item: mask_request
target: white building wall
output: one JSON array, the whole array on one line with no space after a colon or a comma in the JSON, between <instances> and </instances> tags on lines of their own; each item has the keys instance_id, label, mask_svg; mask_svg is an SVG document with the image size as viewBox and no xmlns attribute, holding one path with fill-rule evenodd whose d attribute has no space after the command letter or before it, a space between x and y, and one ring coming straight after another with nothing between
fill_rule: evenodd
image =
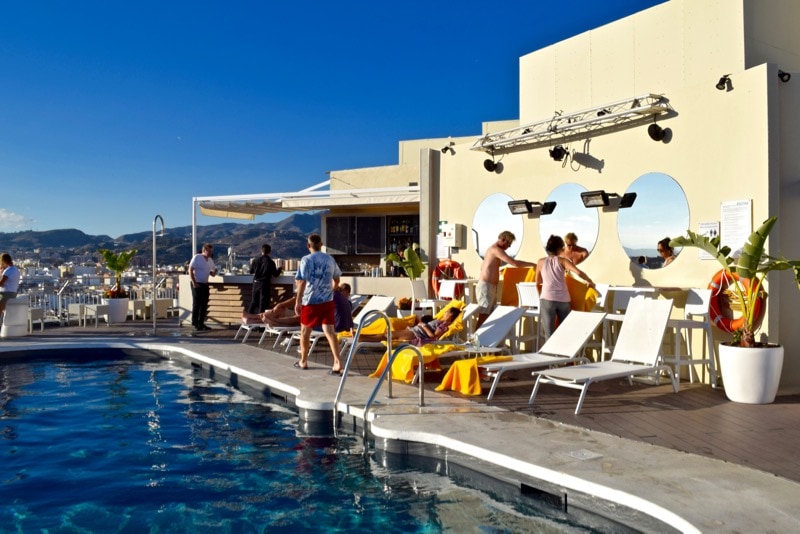
<instances>
[{"instance_id":1,"label":"white building wall","mask_svg":"<svg viewBox=\"0 0 800 534\"><path fill-rule=\"evenodd\" d=\"M800 116L800 74L787 85L777 80L777 60L793 62L779 67L795 73L800 49L796 29L785 21L800 21L800 2L773 0L674 0L524 56L520 61L520 124L547 119L559 110L570 113L651 92L666 95L677 114L658 123L673 133L668 143L651 141L644 126L592 138L589 144L574 142L568 148L589 152L604 163L602 171L551 160L546 147L496 156L503 164L503 173L489 173L482 167L487 154L470 150L471 142L458 144L455 154L441 157L440 220L467 225L469 245L453 254L471 276L477 276L481 260L474 250L471 228L473 214L484 197L500 191L516 198L543 201L561 183L577 183L587 189L624 193L636 178L654 171L671 176L679 183L687 197L691 229L697 231L699 222L719 221L721 202L752 199L754 229L771 214L781 217L771 244L793 258L800 258L799 217L800 167L794 123ZM650 285L663 288L705 287L719 267L715 261L700 260L696 249L686 249L669 268L641 271L630 263L619 242L616 213L600 213L597 246L581 267L597 281L618 285ZM800 366L793 362L800 354L800 330L792 326L793 315L800 305L800 293L786 272L773 279L764 332L787 347L787 362L781 392L800 391ZM519 258L533 261L544 255L537 219L525 219ZM719 92L714 85L723 74L731 74L732 90ZM714 330L718 339L726 338L720 331Z\"/></svg>"}]
</instances>

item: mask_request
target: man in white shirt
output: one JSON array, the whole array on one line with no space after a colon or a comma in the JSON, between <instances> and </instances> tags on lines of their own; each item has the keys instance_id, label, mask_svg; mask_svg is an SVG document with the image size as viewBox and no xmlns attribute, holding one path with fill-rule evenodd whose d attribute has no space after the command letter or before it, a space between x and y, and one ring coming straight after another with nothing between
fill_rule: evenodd
<instances>
[{"instance_id":1,"label":"man in white shirt","mask_svg":"<svg viewBox=\"0 0 800 534\"><path fill-rule=\"evenodd\" d=\"M20 273L17 267L13 265L12 257L7 253L3 253L0 257L0 315L3 315L5 310L7 301L16 298L20 280Z\"/></svg>"},{"instance_id":2,"label":"man in white shirt","mask_svg":"<svg viewBox=\"0 0 800 534\"><path fill-rule=\"evenodd\" d=\"M195 255L192 259L189 265L189 271L191 282L191 289L193 298L192 313L192 325L195 331L210 330L205 324L207 316L209 299L209 276L217 274L217 269L212 258L213 254L213 245L204 243L201 253Z\"/></svg>"}]
</instances>

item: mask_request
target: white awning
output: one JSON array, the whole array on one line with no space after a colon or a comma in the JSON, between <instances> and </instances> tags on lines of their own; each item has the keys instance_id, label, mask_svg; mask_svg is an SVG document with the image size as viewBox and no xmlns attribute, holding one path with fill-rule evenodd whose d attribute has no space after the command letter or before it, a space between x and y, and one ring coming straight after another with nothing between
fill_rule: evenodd
<instances>
[{"instance_id":1,"label":"white awning","mask_svg":"<svg viewBox=\"0 0 800 534\"><path fill-rule=\"evenodd\" d=\"M329 181L305 190L296 192L208 197L195 197L195 203L200 206L200 213L206 216L254 220L255 216L270 213L326 210L331 208L364 206L375 207L385 206L418 208L420 199L420 189L418 185L402 187L338 190L320 190L316 188L327 186Z\"/></svg>"}]
</instances>

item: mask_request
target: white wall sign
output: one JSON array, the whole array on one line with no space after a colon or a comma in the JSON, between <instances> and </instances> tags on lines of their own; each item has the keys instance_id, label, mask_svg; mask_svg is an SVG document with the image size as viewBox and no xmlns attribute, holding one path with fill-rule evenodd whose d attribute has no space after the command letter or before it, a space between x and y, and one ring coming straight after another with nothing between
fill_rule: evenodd
<instances>
[{"instance_id":1,"label":"white wall sign","mask_svg":"<svg viewBox=\"0 0 800 534\"><path fill-rule=\"evenodd\" d=\"M752 233L752 200L740 200L738 201L723 202L721 205L721 245L730 247L733 255L738 257L738 253L743 245Z\"/></svg>"},{"instance_id":2,"label":"white wall sign","mask_svg":"<svg viewBox=\"0 0 800 534\"><path fill-rule=\"evenodd\" d=\"M712 239L720 235L720 225L719 221L711 221L707 222L700 222L698 226L698 234ZM704 260L711 260L716 259L712 255L699 248L699 259Z\"/></svg>"}]
</instances>

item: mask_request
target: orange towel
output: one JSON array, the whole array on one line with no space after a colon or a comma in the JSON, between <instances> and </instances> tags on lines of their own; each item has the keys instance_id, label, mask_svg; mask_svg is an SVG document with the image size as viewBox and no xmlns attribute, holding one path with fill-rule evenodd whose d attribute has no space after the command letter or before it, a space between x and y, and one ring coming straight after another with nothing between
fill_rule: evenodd
<instances>
[{"instance_id":1,"label":"orange towel","mask_svg":"<svg viewBox=\"0 0 800 534\"><path fill-rule=\"evenodd\" d=\"M480 395L482 391L478 369L479 365L494 362L509 361L514 358L511 356L488 356L455 361L446 374L441 383L435 390L440 391L450 390L457 391L465 395Z\"/></svg>"}]
</instances>

